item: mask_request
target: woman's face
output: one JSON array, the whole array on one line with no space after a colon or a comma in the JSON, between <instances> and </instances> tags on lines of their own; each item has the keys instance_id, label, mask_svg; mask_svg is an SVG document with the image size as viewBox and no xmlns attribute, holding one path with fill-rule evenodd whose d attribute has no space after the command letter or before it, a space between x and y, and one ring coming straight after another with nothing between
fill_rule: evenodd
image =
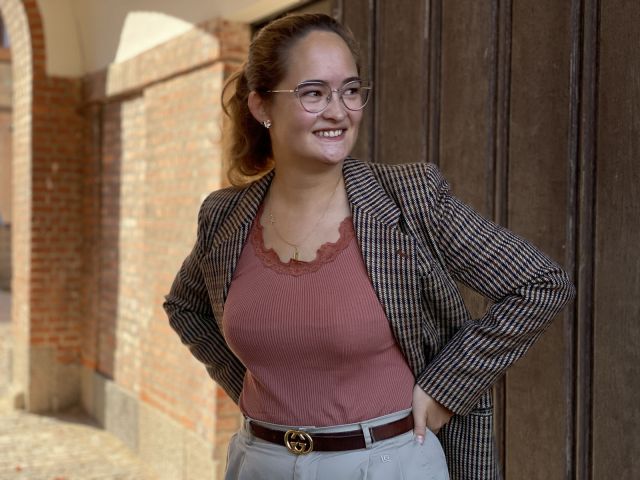
<instances>
[{"instance_id":1,"label":"woman's face","mask_svg":"<svg viewBox=\"0 0 640 480\"><path fill-rule=\"evenodd\" d=\"M266 106L268 117L272 122L270 132L275 164L306 162L308 166L330 165L339 163L351 152L357 137L359 125L362 118L362 111L348 110L340 100L338 95L334 91L330 104L320 113L309 113L303 109L297 97L292 93L274 93ZM334 90L342 87L347 81L358 77L357 67L349 48L339 35L324 31L312 31L293 45L288 54L288 69L284 78L273 90L294 89L302 82L312 80L323 80Z\"/></svg>"}]
</instances>

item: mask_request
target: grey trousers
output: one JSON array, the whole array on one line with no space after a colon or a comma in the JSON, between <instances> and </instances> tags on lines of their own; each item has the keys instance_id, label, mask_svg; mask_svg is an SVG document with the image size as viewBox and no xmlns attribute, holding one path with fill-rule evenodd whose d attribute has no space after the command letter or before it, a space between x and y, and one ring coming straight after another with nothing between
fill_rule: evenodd
<instances>
[{"instance_id":1,"label":"grey trousers","mask_svg":"<svg viewBox=\"0 0 640 480\"><path fill-rule=\"evenodd\" d=\"M291 428L301 428L276 425L247 419L241 430L232 437L229 446L225 480L441 480L449 479L445 456L437 437L428 430L423 445L419 445L414 439L412 431L383 441L372 443L368 440L366 449L337 452L311 452L305 455L294 455L284 446L265 441L253 436L248 429L248 422L252 421L265 426L285 431ZM311 434L347 431L362 428L366 440L370 438L368 428L402 418L411 411L406 410L373 419L362 423L320 428L303 428Z\"/></svg>"}]
</instances>

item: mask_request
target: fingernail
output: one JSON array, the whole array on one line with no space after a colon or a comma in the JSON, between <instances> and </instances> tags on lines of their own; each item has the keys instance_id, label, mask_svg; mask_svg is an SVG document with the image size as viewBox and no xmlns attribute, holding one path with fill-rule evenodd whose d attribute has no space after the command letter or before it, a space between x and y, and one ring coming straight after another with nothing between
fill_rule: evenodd
<instances>
[{"instance_id":1,"label":"fingernail","mask_svg":"<svg viewBox=\"0 0 640 480\"><path fill-rule=\"evenodd\" d=\"M416 435L415 437L415 441L421 445L423 445L424 440L424 436L420 435Z\"/></svg>"}]
</instances>

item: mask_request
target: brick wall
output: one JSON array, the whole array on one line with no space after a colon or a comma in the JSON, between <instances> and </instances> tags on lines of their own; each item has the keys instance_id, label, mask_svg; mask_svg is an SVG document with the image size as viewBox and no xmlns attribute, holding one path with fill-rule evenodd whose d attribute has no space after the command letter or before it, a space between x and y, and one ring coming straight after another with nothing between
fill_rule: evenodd
<instances>
[{"instance_id":1,"label":"brick wall","mask_svg":"<svg viewBox=\"0 0 640 480\"><path fill-rule=\"evenodd\" d=\"M83 251L83 293L86 315L82 327L82 362L86 369L94 369L144 404L153 408L209 444L209 451L223 466L228 438L239 425L238 409L220 391L170 328L161 305L180 264L191 248L195 239L197 212L203 197L223 184L221 149L222 110L219 101L222 86L229 71L243 59L248 46L249 32L245 26L219 21L212 21L138 56L84 78L84 159L83 234L86 239Z\"/></svg>"},{"instance_id":2,"label":"brick wall","mask_svg":"<svg viewBox=\"0 0 640 480\"><path fill-rule=\"evenodd\" d=\"M51 77L46 74L45 64L44 33L36 2L24 2L29 17L33 67L31 169L32 178L30 264L30 368L29 409L36 411L60 408L78 402L80 392L80 367L81 324L83 317L81 309L81 274L82 228L81 224L83 119L78 110L81 100L81 80Z\"/></svg>"},{"instance_id":3,"label":"brick wall","mask_svg":"<svg viewBox=\"0 0 640 480\"><path fill-rule=\"evenodd\" d=\"M29 387L29 324L30 310L31 210L31 109L32 103L33 71L32 62L33 54L30 36L30 22L29 13L25 7L29 3L18 0L0 0L0 10L11 42L13 95L12 100L13 127L12 146L12 172L14 188L12 190L12 264L13 268L12 291L13 374L14 388L17 392L24 392Z\"/></svg>"},{"instance_id":4,"label":"brick wall","mask_svg":"<svg viewBox=\"0 0 640 480\"><path fill-rule=\"evenodd\" d=\"M61 363L78 363L80 358L80 322L82 317L80 307L80 254L82 246L80 211L82 192L81 138L83 127L82 118L76 113L80 98L80 82L76 80L51 78L38 78L34 87L33 150L32 266L32 286L31 345L51 345L55 350L55 360Z\"/></svg>"},{"instance_id":5,"label":"brick wall","mask_svg":"<svg viewBox=\"0 0 640 480\"><path fill-rule=\"evenodd\" d=\"M25 393L29 410L50 410L81 401L97 418L152 462L163 478L204 478L196 473L223 468L228 437L238 428L240 417L235 406L212 381L171 330L161 306L176 271L194 242L198 207L208 193L224 184L221 154L221 89L227 74L245 58L250 33L246 26L213 20L136 57L80 79L57 78L46 75L43 27L35 0L0 0L0 8L12 43L14 84L13 89L13 213L12 235L14 272L13 277L14 378ZM163 429L172 434L154 438Z\"/></svg>"}]
</instances>

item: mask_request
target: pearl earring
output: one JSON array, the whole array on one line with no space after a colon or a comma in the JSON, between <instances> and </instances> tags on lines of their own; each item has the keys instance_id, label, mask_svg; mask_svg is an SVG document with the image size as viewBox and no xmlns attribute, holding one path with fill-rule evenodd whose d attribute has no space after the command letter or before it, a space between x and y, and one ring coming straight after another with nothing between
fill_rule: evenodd
<instances>
[{"instance_id":1,"label":"pearl earring","mask_svg":"<svg viewBox=\"0 0 640 480\"><path fill-rule=\"evenodd\" d=\"M263 120L262 125L267 129L269 129L270 128L272 124L271 120L268 120L268 119L264 121Z\"/></svg>"}]
</instances>

